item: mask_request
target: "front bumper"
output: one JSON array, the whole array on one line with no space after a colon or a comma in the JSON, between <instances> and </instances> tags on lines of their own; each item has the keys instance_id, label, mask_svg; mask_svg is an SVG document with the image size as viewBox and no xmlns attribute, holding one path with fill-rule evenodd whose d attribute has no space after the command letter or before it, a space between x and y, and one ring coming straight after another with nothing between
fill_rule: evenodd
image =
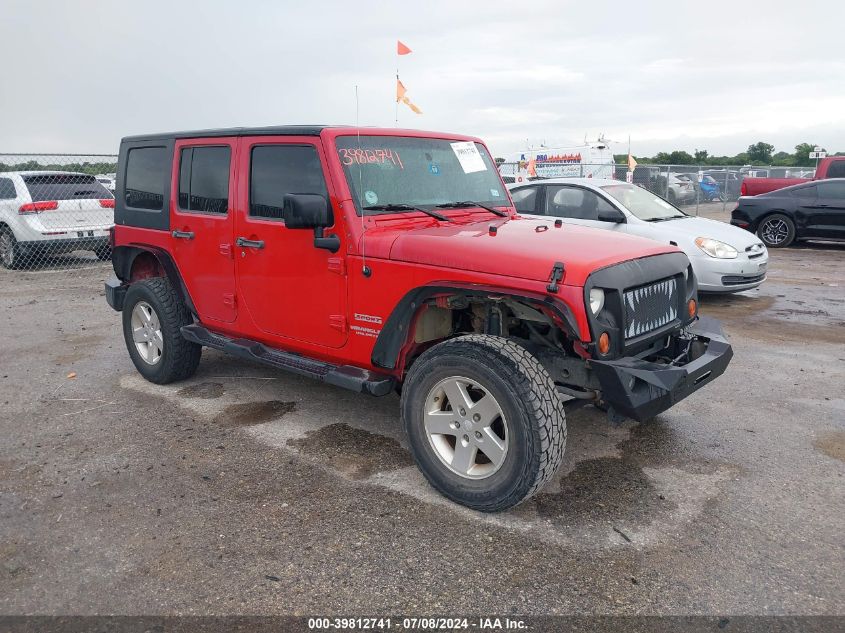
<instances>
[{"instance_id":1,"label":"front bumper","mask_svg":"<svg viewBox=\"0 0 845 633\"><path fill-rule=\"evenodd\" d=\"M765 281L769 258L767 253L752 259L748 258L745 252L735 259L731 260L696 256L690 257L698 283L699 292L709 292L728 293L751 289L760 285Z\"/></svg>"},{"instance_id":2,"label":"front bumper","mask_svg":"<svg viewBox=\"0 0 845 633\"><path fill-rule=\"evenodd\" d=\"M686 330L686 335L673 342L676 346L686 347L688 354L676 364L654 362L633 357L610 361L589 361L601 386L601 398L618 414L640 421L645 421L664 411L713 380L724 372L732 357L732 348L725 338L719 322L709 317L701 317ZM694 360L687 360L690 355L694 356Z\"/></svg>"}]
</instances>

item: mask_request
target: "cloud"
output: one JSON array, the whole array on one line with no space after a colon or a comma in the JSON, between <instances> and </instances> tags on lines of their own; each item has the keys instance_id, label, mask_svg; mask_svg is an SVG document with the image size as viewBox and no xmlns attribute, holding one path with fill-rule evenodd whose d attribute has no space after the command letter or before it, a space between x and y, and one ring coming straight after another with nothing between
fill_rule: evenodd
<instances>
[{"instance_id":1,"label":"cloud","mask_svg":"<svg viewBox=\"0 0 845 633\"><path fill-rule=\"evenodd\" d=\"M6 4L0 30L0 54L14 62L14 87L0 92L0 136L7 151L114 152L122 136L134 133L221 126L297 123L355 123L357 84L361 124L393 126L395 116L394 85L397 66L411 97L426 113L421 117L400 109L399 125L470 133L488 139L495 154L517 153L528 143L570 146L603 132L624 150L630 133L635 153L701 148L716 154L733 154L762 139L784 150L806 140L845 150L845 69L839 34L845 6L826 3L823 15L791 2L772 2L747 16L731 2L712 0L706 5L671 2L633 3L537 1L525 6L511 2L457 3L438 0L417 4L368 1L304 3L206 1L200 5L152 0L143 3L51 2L46 5L14 0ZM397 37L415 51L399 59L395 54Z\"/></svg>"}]
</instances>

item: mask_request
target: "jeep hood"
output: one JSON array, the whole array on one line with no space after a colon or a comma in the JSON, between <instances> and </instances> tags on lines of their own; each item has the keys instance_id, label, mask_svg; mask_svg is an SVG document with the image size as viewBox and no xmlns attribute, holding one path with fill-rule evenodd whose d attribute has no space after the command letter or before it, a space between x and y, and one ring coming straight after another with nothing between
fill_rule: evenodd
<instances>
[{"instance_id":1,"label":"jeep hood","mask_svg":"<svg viewBox=\"0 0 845 633\"><path fill-rule=\"evenodd\" d=\"M554 219L533 219L517 217L510 219L475 220L468 223L439 223L421 228L396 230L395 239L383 234L376 240L381 246L378 254L368 251L373 256L386 256L394 260L460 270L467 270L539 281L547 281L555 261L562 261L565 267L564 285L583 286L589 274L598 269L621 262L671 252L677 252L677 248L638 237L613 233L597 229L565 224L559 228L554 226ZM490 227L496 227L496 233L491 233Z\"/></svg>"}]
</instances>

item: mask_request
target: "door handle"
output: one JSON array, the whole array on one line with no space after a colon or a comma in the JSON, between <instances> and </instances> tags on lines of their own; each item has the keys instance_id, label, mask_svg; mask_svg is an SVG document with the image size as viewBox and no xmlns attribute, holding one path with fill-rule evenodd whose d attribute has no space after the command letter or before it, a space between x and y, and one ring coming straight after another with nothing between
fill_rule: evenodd
<instances>
[{"instance_id":1,"label":"door handle","mask_svg":"<svg viewBox=\"0 0 845 633\"><path fill-rule=\"evenodd\" d=\"M195 233L191 231L185 231L173 230L171 234L173 238L185 239L189 240L194 239Z\"/></svg>"},{"instance_id":2,"label":"door handle","mask_svg":"<svg viewBox=\"0 0 845 633\"><path fill-rule=\"evenodd\" d=\"M250 240L243 237L237 237L236 242L237 246L244 247L259 249L264 249L264 240Z\"/></svg>"}]
</instances>

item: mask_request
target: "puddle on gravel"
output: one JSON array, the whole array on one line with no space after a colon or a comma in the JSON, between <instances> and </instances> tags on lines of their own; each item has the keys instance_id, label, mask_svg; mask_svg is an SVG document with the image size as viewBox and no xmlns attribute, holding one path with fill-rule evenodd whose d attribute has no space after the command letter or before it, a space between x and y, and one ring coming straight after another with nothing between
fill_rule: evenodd
<instances>
[{"instance_id":1,"label":"puddle on gravel","mask_svg":"<svg viewBox=\"0 0 845 633\"><path fill-rule=\"evenodd\" d=\"M223 384L215 382L204 382L187 386L176 392L178 396L193 398L208 399L213 399L221 397L225 391Z\"/></svg>"},{"instance_id":2,"label":"puddle on gravel","mask_svg":"<svg viewBox=\"0 0 845 633\"><path fill-rule=\"evenodd\" d=\"M578 519L579 523L604 524L622 521L627 524L638 521L647 522L663 511L674 509L674 504L660 497L640 465L626 459L601 458L579 462L572 472L560 481L560 491L553 494L539 493L532 501L533 508L541 516L556 519Z\"/></svg>"},{"instance_id":3,"label":"puddle on gravel","mask_svg":"<svg viewBox=\"0 0 845 633\"><path fill-rule=\"evenodd\" d=\"M814 443L815 449L828 456L841 461L845 461L845 431L833 431L821 435Z\"/></svg>"},{"instance_id":4,"label":"puddle on gravel","mask_svg":"<svg viewBox=\"0 0 845 633\"><path fill-rule=\"evenodd\" d=\"M269 401L244 403L231 405L227 407L215 417L215 423L225 427L248 426L260 424L274 420L294 411L297 407L296 402L271 400Z\"/></svg>"},{"instance_id":5,"label":"puddle on gravel","mask_svg":"<svg viewBox=\"0 0 845 633\"><path fill-rule=\"evenodd\" d=\"M411 455L394 439L352 427L345 423L336 423L308 432L303 438L292 439L287 442L288 446L298 449L301 453L320 460L352 479L364 479L375 473L403 468L414 465Z\"/></svg>"}]
</instances>

